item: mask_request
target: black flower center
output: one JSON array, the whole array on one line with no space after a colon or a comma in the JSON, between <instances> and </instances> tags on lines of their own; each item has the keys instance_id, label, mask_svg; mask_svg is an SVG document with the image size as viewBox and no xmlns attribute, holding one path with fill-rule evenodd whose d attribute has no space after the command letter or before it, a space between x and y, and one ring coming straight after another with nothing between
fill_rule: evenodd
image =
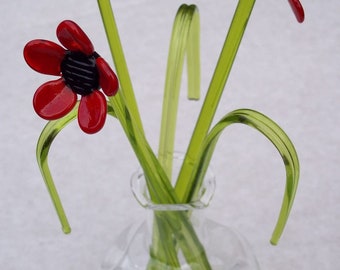
<instances>
[{"instance_id":1,"label":"black flower center","mask_svg":"<svg viewBox=\"0 0 340 270\"><path fill-rule=\"evenodd\" d=\"M81 52L77 52L67 51L67 52L61 64L61 70L63 79L64 78L66 85L72 89L76 93L84 96L92 93L92 91L99 88L99 76L96 64L97 53L93 53L92 55L88 56Z\"/></svg>"}]
</instances>

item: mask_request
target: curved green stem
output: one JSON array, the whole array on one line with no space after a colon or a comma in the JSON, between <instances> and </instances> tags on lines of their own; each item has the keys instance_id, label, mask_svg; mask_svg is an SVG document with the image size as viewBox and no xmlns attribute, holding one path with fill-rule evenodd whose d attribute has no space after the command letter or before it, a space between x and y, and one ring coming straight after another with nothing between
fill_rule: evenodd
<instances>
[{"instance_id":1,"label":"curved green stem","mask_svg":"<svg viewBox=\"0 0 340 270\"><path fill-rule=\"evenodd\" d=\"M67 234L71 232L71 228L70 226L55 185L49 168L48 161L48 156L50 148L54 140L61 130L71 122L76 119L78 110L79 102L72 111L64 117L60 119L48 122L45 127L42 131L38 140L37 145L36 152L37 162L53 203L61 224L63 232ZM111 106L109 104L108 108L108 112L111 116L115 116L114 112Z\"/></svg>"},{"instance_id":2,"label":"curved green stem","mask_svg":"<svg viewBox=\"0 0 340 270\"><path fill-rule=\"evenodd\" d=\"M36 151L37 160L42 175L48 190L58 216L61 223L63 232L67 234L71 232L71 229L59 196L52 177L49 169L48 162L48 154L52 143L55 138L60 131L69 123L74 120L77 114L77 110L75 109L65 117L61 120L57 120L49 122L45 127L42 132L38 140Z\"/></svg>"},{"instance_id":3,"label":"curved green stem","mask_svg":"<svg viewBox=\"0 0 340 270\"><path fill-rule=\"evenodd\" d=\"M295 196L298 185L299 175L299 163L296 151L290 139L280 127L276 123L266 116L256 111L245 109L240 109L229 113L216 124L208 135L204 142L203 149L199 156L199 161L195 166L193 175L191 180L195 184L190 197L195 196L195 193L200 185L213 153L219 137L224 129L228 126L235 123L241 123L252 127L259 131L269 139L277 149L283 160L286 171L286 185L279 217L272 236L271 241L272 244L277 244L281 236L285 226L294 201Z\"/></svg>"},{"instance_id":4,"label":"curved green stem","mask_svg":"<svg viewBox=\"0 0 340 270\"><path fill-rule=\"evenodd\" d=\"M191 179L192 167L197 161L200 150L204 140L208 132L228 77L243 35L254 4L256 0L239 0L229 31L224 44L214 73L197 122L188 148L185 157L178 179L175 190L178 195L181 202L189 202L188 196L193 185L188 179Z\"/></svg>"},{"instance_id":5,"label":"curved green stem","mask_svg":"<svg viewBox=\"0 0 340 270\"><path fill-rule=\"evenodd\" d=\"M171 180L172 164L174 147L176 124L180 88L183 69L184 58L187 54L188 86L188 98L196 100L200 98L200 64L199 41L199 29L200 31L198 8L194 5L187 5L183 4L179 9L176 15L173 27L168 56L167 69L163 102L163 107L160 138L158 154L158 159Z\"/></svg>"}]
</instances>

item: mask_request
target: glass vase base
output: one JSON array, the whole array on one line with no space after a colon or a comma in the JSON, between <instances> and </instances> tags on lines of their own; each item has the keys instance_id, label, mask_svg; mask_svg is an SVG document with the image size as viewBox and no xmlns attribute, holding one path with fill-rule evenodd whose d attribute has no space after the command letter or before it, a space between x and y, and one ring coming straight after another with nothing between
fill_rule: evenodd
<instances>
[{"instance_id":1,"label":"glass vase base","mask_svg":"<svg viewBox=\"0 0 340 270\"><path fill-rule=\"evenodd\" d=\"M204 222L200 221L199 224L195 224L195 228L201 240L210 263L212 270L258 270L260 269L256 258L251 248L245 239L238 232L231 228L220 224L210 219L205 219ZM146 270L150 269L163 270L201 270L200 266L189 265L184 262L180 267L173 267L150 258L149 253L150 249L149 245L150 241L150 226L147 221L136 224L132 224L124 230L117 238L113 247L108 252L102 264L102 270Z\"/></svg>"}]
</instances>

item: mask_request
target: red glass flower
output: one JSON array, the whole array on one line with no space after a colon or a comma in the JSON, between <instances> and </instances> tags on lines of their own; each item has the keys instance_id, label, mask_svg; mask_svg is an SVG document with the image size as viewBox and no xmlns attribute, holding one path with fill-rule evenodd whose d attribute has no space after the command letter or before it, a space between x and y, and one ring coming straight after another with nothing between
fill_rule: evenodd
<instances>
[{"instance_id":1,"label":"red glass flower","mask_svg":"<svg viewBox=\"0 0 340 270\"><path fill-rule=\"evenodd\" d=\"M74 21L66 20L59 24L56 31L57 37L60 42L66 49L51 41L38 39L28 42L24 48L24 57L28 65L36 71L44 74L60 76L57 80L49 81L40 86L36 91L33 100L33 106L37 114L41 117L47 120L54 120L63 117L73 109L77 101L77 95L81 96L78 112L78 122L81 129L85 132L90 134L98 132L103 126L105 122L107 113L107 104L105 96L114 96L118 90L118 79L106 61L95 52L92 43L80 27ZM98 89L102 88L104 94Z\"/></svg>"}]
</instances>

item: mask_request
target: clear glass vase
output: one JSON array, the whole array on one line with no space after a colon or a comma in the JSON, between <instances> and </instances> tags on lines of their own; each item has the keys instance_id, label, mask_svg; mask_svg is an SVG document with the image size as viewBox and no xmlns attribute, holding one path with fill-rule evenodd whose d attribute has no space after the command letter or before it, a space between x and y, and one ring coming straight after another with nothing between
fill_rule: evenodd
<instances>
[{"instance_id":1,"label":"clear glass vase","mask_svg":"<svg viewBox=\"0 0 340 270\"><path fill-rule=\"evenodd\" d=\"M205 217L206 209L213 196L215 188L215 176L209 168L199 193L198 199L187 204L154 204L150 199L142 170L135 172L131 179L131 186L133 194L142 207L146 208L146 216L144 220L129 226L123 230L106 257L102 265L102 269L109 270L180 270L184 269L203 270L209 269L218 270L258 270L259 266L251 248L243 237L234 230ZM174 169L179 169L181 158L177 156L174 159Z\"/></svg>"}]
</instances>

